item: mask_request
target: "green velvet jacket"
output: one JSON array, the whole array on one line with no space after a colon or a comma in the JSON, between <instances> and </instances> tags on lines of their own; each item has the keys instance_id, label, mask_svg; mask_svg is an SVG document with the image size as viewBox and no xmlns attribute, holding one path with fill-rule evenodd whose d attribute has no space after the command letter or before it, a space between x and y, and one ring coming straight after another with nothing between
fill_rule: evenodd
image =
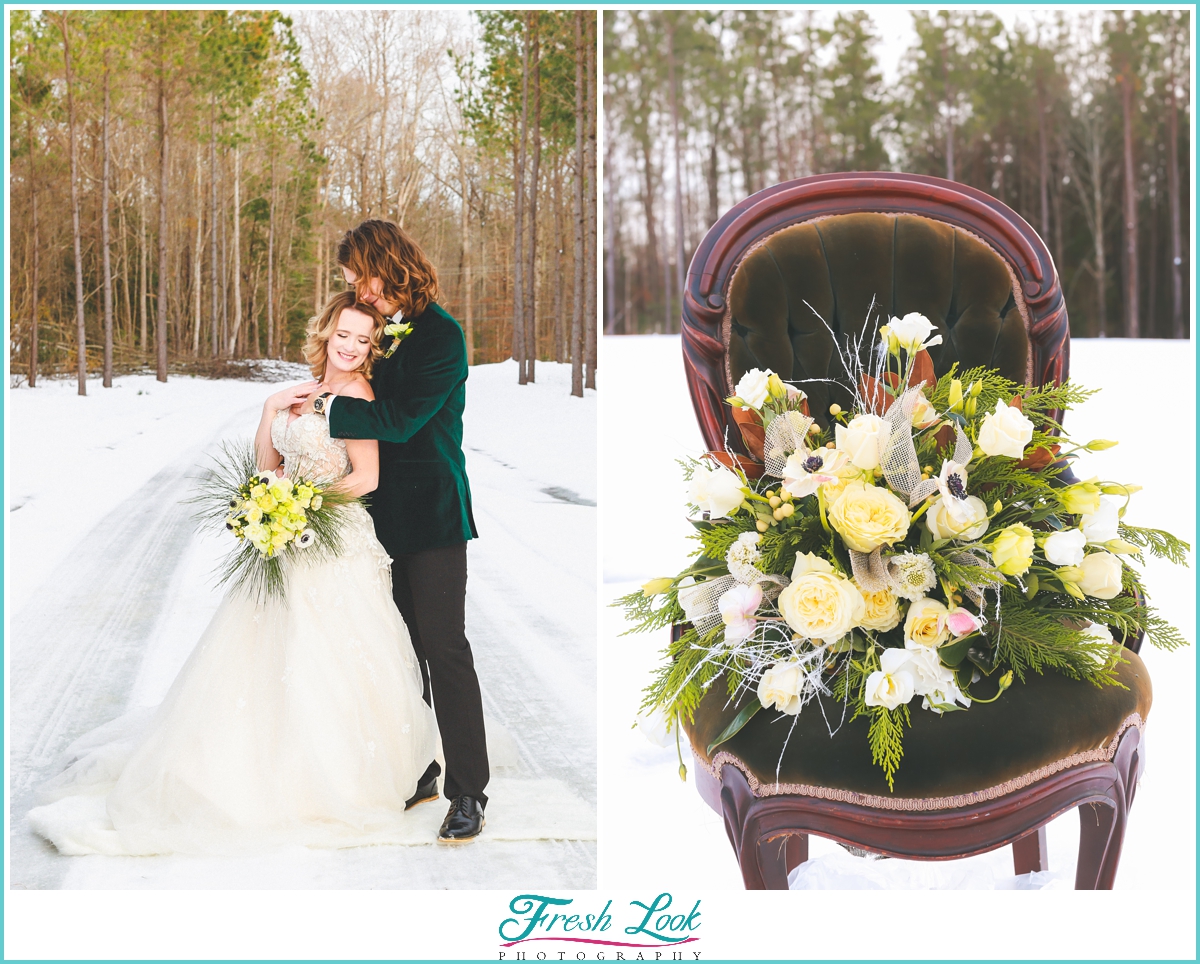
<instances>
[{"instance_id":1,"label":"green velvet jacket","mask_svg":"<svg viewBox=\"0 0 1200 964\"><path fill-rule=\"evenodd\" d=\"M380 443L380 486L366 499L380 541L392 557L464 542L477 536L462 445L462 423L468 367L464 334L456 320L434 303L422 313L409 319L414 329L391 357L378 359L371 378L376 401L339 397L329 407L329 430L334 438L378 439ZM383 346L391 344L388 336L384 336Z\"/></svg>"}]
</instances>

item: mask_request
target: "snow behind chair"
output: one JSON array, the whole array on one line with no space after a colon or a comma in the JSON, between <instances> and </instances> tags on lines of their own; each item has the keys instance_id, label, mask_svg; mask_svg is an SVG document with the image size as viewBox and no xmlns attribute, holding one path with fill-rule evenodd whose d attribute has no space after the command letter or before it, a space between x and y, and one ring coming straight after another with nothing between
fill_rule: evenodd
<instances>
[{"instance_id":1,"label":"snow behind chair","mask_svg":"<svg viewBox=\"0 0 1200 964\"><path fill-rule=\"evenodd\" d=\"M846 378L837 344L874 343L872 328L916 311L934 321L944 341L930 352L938 377L952 367L990 366L1014 381L1039 385L1068 378L1069 330L1061 286L1046 245L1028 224L1006 205L976 189L938 178L895 173L839 173L798 179L766 189L738 203L708 231L691 262L683 306L683 347L690 394L708 450L746 451L726 400L747 369L771 369L810 394L810 411L825 426L830 404L853 405L848 389L821 379ZM936 861L982 853L1012 844L1016 874L1047 870L1045 823L1078 806L1081 826L1076 889L1112 888L1129 810L1143 763L1143 730L1153 697L1137 639L1126 640L1127 658L1116 675L1125 687L1099 687L1057 675L1031 673L1002 700L961 713L914 713L892 793L880 769L862 756L868 719L845 722L834 734L817 706L780 725L774 712L759 713L731 739L708 751L753 693L731 704L722 681L714 682L685 730L695 757L698 790L723 819L748 889L787 889L789 872L807 859L809 832L878 854Z\"/></svg>"}]
</instances>

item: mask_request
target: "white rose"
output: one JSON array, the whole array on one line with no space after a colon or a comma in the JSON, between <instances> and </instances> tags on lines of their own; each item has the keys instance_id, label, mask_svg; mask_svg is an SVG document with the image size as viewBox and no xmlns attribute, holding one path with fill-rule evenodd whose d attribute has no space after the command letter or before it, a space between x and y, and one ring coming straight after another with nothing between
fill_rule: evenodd
<instances>
[{"instance_id":1,"label":"white rose","mask_svg":"<svg viewBox=\"0 0 1200 964\"><path fill-rule=\"evenodd\" d=\"M865 603L862 595L856 586L842 575L813 568L797 576L780 594L777 601L778 610L790 627L803 638L822 641L828 644L834 643L859 624L865 612Z\"/></svg>"},{"instance_id":2,"label":"white rose","mask_svg":"<svg viewBox=\"0 0 1200 964\"><path fill-rule=\"evenodd\" d=\"M989 523L987 505L977 496L969 496L963 500L956 500L957 513L951 513L944 497L939 497L926 512L926 524L935 539L951 539L959 541L969 541L980 538L988 529Z\"/></svg>"},{"instance_id":3,"label":"white rose","mask_svg":"<svg viewBox=\"0 0 1200 964\"><path fill-rule=\"evenodd\" d=\"M835 434L836 448L846 453L851 464L862 470L870 470L879 466L883 448L887 440L887 425L881 417L868 414L855 416L845 427L840 424L835 426Z\"/></svg>"},{"instance_id":4,"label":"white rose","mask_svg":"<svg viewBox=\"0 0 1200 964\"><path fill-rule=\"evenodd\" d=\"M674 748L676 744L676 736L672 731L675 724L674 717L668 719L661 707L639 713L635 720L637 728L651 743L663 748Z\"/></svg>"},{"instance_id":5,"label":"white rose","mask_svg":"<svg viewBox=\"0 0 1200 964\"><path fill-rule=\"evenodd\" d=\"M895 336L901 347L912 354L925 348L943 343L940 335L929 338L937 328L928 318L918 312L911 312L900 318L892 317L888 324L889 332Z\"/></svg>"},{"instance_id":6,"label":"white rose","mask_svg":"<svg viewBox=\"0 0 1200 964\"><path fill-rule=\"evenodd\" d=\"M936 650L925 647L912 650L904 650L909 658L905 668L913 675L915 695L925 696L938 691L944 691L948 684L953 684L955 679L953 670L942 665Z\"/></svg>"},{"instance_id":7,"label":"white rose","mask_svg":"<svg viewBox=\"0 0 1200 964\"><path fill-rule=\"evenodd\" d=\"M735 390L736 395L748 406L759 411L769 395L768 381L772 370L763 371L756 368L748 371L743 375L737 384Z\"/></svg>"},{"instance_id":8,"label":"white rose","mask_svg":"<svg viewBox=\"0 0 1200 964\"><path fill-rule=\"evenodd\" d=\"M1033 424L1019 409L1007 405L1001 400L997 400L995 411L985 416L978 435L978 445L987 456L1006 456L1018 459L1022 458L1025 446L1031 441L1034 428Z\"/></svg>"},{"instance_id":9,"label":"white rose","mask_svg":"<svg viewBox=\"0 0 1200 964\"><path fill-rule=\"evenodd\" d=\"M1087 543L1094 544L1103 544L1119 537L1119 512L1118 507L1114 501L1107 497L1102 497L1097 512L1090 514L1081 515L1081 528Z\"/></svg>"},{"instance_id":10,"label":"white rose","mask_svg":"<svg viewBox=\"0 0 1200 964\"><path fill-rule=\"evenodd\" d=\"M806 675L799 661L794 659L775 663L765 671L759 682L757 693L760 702L765 709L773 707L784 714L797 715L801 708L801 695Z\"/></svg>"},{"instance_id":11,"label":"white rose","mask_svg":"<svg viewBox=\"0 0 1200 964\"><path fill-rule=\"evenodd\" d=\"M735 473L723 467L710 471L703 466L696 466L689 490L689 500L714 518L727 517L746 499L742 481Z\"/></svg>"},{"instance_id":12,"label":"white rose","mask_svg":"<svg viewBox=\"0 0 1200 964\"><path fill-rule=\"evenodd\" d=\"M1082 576L1077 585L1086 595L1105 600L1114 599L1122 590L1122 565L1118 556L1106 551L1100 551L1086 556L1081 564Z\"/></svg>"},{"instance_id":13,"label":"white rose","mask_svg":"<svg viewBox=\"0 0 1200 964\"><path fill-rule=\"evenodd\" d=\"M1084 558L1084 547L1087 541L1084 533L1077 528L1055 532L1048 537L1042 547L1047 560L1052 564L1059 566L1079 566Z\"/></svg>"},{"instance_id":14,"label":"white rose","mask_svg":"<svg viewBox=\"0 0 1200 964\"><path fill-rule=\"evenodd\" d=\"M913 674L907 669L909 661L907 652L899 649L885 649L880 656L881 669L870 674L867 679L865 690L865 703L869 706L883 706L890 710L909 702L915 694Z\"/></svg>"}]
</instances>

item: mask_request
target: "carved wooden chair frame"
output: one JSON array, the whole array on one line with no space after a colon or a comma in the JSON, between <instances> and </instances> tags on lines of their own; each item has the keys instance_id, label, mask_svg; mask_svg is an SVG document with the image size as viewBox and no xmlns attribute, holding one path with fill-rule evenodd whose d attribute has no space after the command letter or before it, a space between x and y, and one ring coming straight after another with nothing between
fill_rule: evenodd
<instances>
[{"instance_id":1,"label":"carved wooden chair frame","mask_svg":"<svg viewBox=\"0 0 1200 964\"><path fill-rule=\"evenodd\" d=\"M941 810L890 810L796 794L756 796L745 773L736 765L722 765L718 777L698 762L695 771L700 796L722 816L748 889L787 889L789 872L808 858L808 833L815 833L847 845L890 856L930 860L955 859L1012 845L1016 874L1047 870L1045 823L1072 808L1079 808L1081 830L1076 889L1110 889L1115 879L1127 816L1144 762L1142 728L1130 725L1117 739L1111 759L1064 769L993 801ZM791 180L750 196L728 211L709 231L695 253L688 274L682 314L682 342L689 390L705 442L710 451L743 445L724 401L732 392L722 332L730 280L743 257L763 239L788 226L826 216L863 212L914 214L963 228L985 241L1008 263L1025 298L1034 384L1064 381L1069 371L1069 327L1060 283L1047 247L1027 222L1000 201L971 187L938 178L900 173L836 173Z\"/></svg>"}]
</instances>

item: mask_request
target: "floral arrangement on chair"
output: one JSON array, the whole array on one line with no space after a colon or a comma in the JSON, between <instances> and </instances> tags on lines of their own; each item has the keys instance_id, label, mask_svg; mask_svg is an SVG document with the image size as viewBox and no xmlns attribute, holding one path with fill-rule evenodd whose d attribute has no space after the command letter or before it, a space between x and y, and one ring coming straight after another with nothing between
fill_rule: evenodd
<instances>
[{"instance_id":1,"label":"floral arrangement on chair","mask_svg":"<svg viewBox=\"0 0 1200 964\"><path fill-rule=\"evenodd\" d=\"M842 359L856 400L853 412L830 405L831 431L812 419L806 396L770 371L747 371L728 400L751 459L727 450L684 463L698 548L694 563L675 577L654 579L620 601L638 631L682 626L643 701L644 714L661 714L676 733L714 682L724 676L731 702L756 694L708 748L709 754L765 708L795 717L816 699L838 704L823 709L832 733L842 721L869 714L869 749L893 790L913 701L931 713L961 712L998 699L1030 674L1051 670L1101 686L1114 684L1124 639L1144 633L1152 644L1170 650L1187 643L1149 604L1136 566L1145 551L1185 565L1188 545L1165 531L1130 526L1123 518L1137 486L1095 479L1068 484L1061 476L1080 452L1104 450L1118 443L1099 439L1078 446L1061 434L1060 414L1094 394L1071 383L1024 388L987 369L954 370L936 379L927 348L941 342L927 318L912 313L881 327L870 365L859 363L861 344Z\"/></svg>"}]
</instances>

